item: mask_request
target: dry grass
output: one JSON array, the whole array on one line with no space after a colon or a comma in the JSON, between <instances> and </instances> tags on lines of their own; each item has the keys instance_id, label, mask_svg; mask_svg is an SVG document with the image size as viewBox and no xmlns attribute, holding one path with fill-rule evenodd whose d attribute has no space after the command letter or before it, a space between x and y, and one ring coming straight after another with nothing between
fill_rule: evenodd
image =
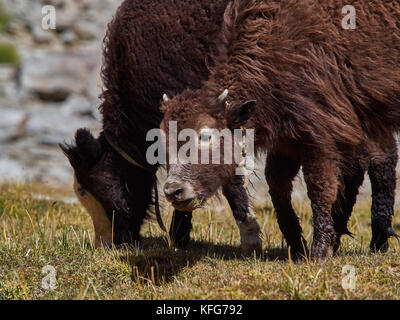
<instances>
[{"instance_id":1,"label":"dry grass","mask_svg":"<svg viewBox=\"0 0 400 320\"><path fill-rule=\"evenodd\" d=\"M90 219L80 205L34 198L31 194L36 194L40 187L7 186L0 189L0 299L399 299L400 249L396 240L392 240L388 254L372 254L367 250L370 239L370 203L365 201L357 205L350 224L350 230L356 234L357 239L345 238L341 250L337 256L324 264L305 262L293 264L287 257L287 251L271 207L257 208L257 214L265 236L264 245L266 252L265 259L242 257L238 248L239 234L229 211L217 212L209 210L200 210L194 214L193 240L186 251L171 249L168 245L168 240L153 221L147 222L143 229L144 240L139 248L112 250L94 249L92 239L93 233ZM307 241L312 237L310 208L308 202L294 204L300 216ZM346 265L354 266L356 274L356 286L354 290L343 290L342 285L342 268ZM42 289L42 280L47 275L42 273L42 268L47 265L54 266L56 273L57 287L54 291ZM397 213L395 221L398 232L400 220Z\"/></svg>"}]
</instances>

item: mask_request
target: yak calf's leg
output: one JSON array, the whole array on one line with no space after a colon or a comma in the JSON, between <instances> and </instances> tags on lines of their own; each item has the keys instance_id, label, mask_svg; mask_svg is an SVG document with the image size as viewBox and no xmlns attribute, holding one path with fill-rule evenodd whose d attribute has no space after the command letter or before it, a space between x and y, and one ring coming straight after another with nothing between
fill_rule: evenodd
<instances>
[{"instance_id":1,"label":"yak calf's leg","mask_svg":"<svg viewBox=\"0 0 400 320\"><path fill-rule=\"evenodd\" d=\"M302 235L302 229L300 225L299 220L292 206L291 200L292 186L292 181L296 176L300 168L300 162L296 159L286 157L271 153L267 156L266 175L266 179L269 186L269 190L276 213L279 226L287 242L291 249L291 254L293 258L300 258L308 255L307 244Z\"/></svg>"},{"instance_id":2,"label":"yak calf's leg","mask_svg":"<svg viewBox=\"0 0 400 320\"><path fill-rule=\"evenodd\" d=\"M390 236L397 236L392 228L392 222L395 193L396 183L396 168L398 157L396 141L392 136L390 141L388 141L389 146L383 156L372 158L368 172L371 181L372 193L371 223L372 227L372 238L370 246L370 250L386 252L388 249L388 240Z\"/></svg>"},{"instance_id":3,"label":"yak calf's leg","mask_svg":"<svg viewBox=\"0 0 400 320\"><path fill-rule=\"evenodd\" d=\"M171 223L169 234L173 244L178 247L184 248L188 245L190 238L190 233L192 229L192 222L191 224L192 216L192 212L186 212L175 210L174 211Z\"/></svg>"},{"instance_id":4,"label":"yak calf's leg","mask_svg":"<svg viewBox=\"0 0 400 320\"><path fill-rule=\"evenodd\" d=\"M364 179L365 171L362 167L357 163L351 168L349 173L345 173L343 177L344 189L342 192L338 191L337 198L332 207L332 211L331 212L335 230L337 234L334 244L333 249L333 253L336 253L340 246L341 240L342 235L346 234L351 236L351 234L347 227L348 222L350 218L358 193L360 187Z\"/></svg>"},{"instance_id":5,"label":"yak calf's leg","mask_svg":"<svg viewBox=\"0 0 400 320\"><path fill-rule=\"evenodd\" d=\"M243 178L240 176L235 176L230 180L229 184L223 187L223 193L227 199L232 210L235 219L240 231L241 241L241 246L244 253L248 255L254 252L261 253L262 251L262 235L260 227L257 222L255 214L249 205L248 196L244 186Z\"/></svg>"},{"instance_id":6,"label":"yak calf's leg","mask_svg":"<svg viewBox=\"0 0 400 320\"><path fill-rule=\"evenodd\" d=\"M113 239L113 244L116 245L128 244L132 244L141 240L139 233L140 229L140 224L131 216L130 216L121 210L114 213L111 222L113 230L112 229Z\"/></svg>"},{"instance_id":7,"label":"yak calf's leg","mask_svg":"<svg viewBox=\"0 0 400 320\"><path fill-rule=\"evenodd\" d=\"M311 203L313 214L314 233L312 247L312 257L317 260L324 261L332 255L333 251L333 245L337 236L331 214L332 205L336 199L337 194L338 182L337 174L338 172L336 161L320 154L314 157L310 157L304 164L303 169L304 177L307 185L308 193Z\"/></svg>"}]
</instances>

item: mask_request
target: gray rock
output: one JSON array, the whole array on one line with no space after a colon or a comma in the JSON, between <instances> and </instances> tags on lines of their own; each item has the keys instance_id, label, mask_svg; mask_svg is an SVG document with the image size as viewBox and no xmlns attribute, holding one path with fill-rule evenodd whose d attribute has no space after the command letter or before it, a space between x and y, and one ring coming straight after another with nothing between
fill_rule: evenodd
<instances>
[{"instance_id":1,"label":"gray rock","mask_svg":"<svg viewBox=\"0 0 400 320\"><path fill-rule=\"evenodd\" d=\"M14 65L10 65L0 64L0 96L4 97L11 100L16 100L17 96L17 80L16 75L17 73L17 69Z\"/></svg>"},{"instance_id":2,"label":"gray rock","mask_svg":"<svg viewBox=\"0 0 400 320\"><path fill-rule=\"evenodd\" d=\"M51 30L44 30L41 25L42 24L37 23L32 26L32 35L35 41L40 44L49 43L54 40L55 35L54 34Z\"/></svg>"},{"instance_id":3,"label":"gray rock","mask_svg":"<svg viewBox=\"0 0 400 320\"><path fill-rule=\"evenodd\" d=\"M4 158L0 157L0 181L4 182L13 181L24 181L26 177L24 167L21 163L21 162L4 157Z\"/></svg>"},{"instance_id":4,"label":"gray rock","mask_svg":"<svg viewBox=\"0 0 400 320\"><path fill-rule=\"evenodd\" d=\"M71 30L67 30L59 34L61 40L62 40L64 44L69 45L74 44L77 40L78 39L76 33Z\"/></svg>"},{"instance_id":5,"label":"gray rock","mask_svg":"<svg viewBox=\"0 0 400 320\"><path fill-rule=\"evenodd\" d=\"M76 116L91 116L93 112L93 108L91 103L89 100L82 96L74 94L73 94L69 96L69 97L61 106L61 111L64 115L69 116L73 115Z\"/></svg>"},{"instance_id":6,"label":"gray rock","mask_svg":"<svg viewBox=\"0 0 400 320\"><path fill-rule=\"evenodd\" d=\"M14 65L0 64L0 84L11 81L14 81L16 77L16 68Z\"/></svg>"},{"instance_id":7,"label":"gray rock","mask_svg":"<svg viewBox=\"0 0 400 320\"><path fill-rule=\"evenodd\" d=\"M101 127L98 109L100 101L98 97L101 92L102 84L100 76L102 44L107 24L122 0L0 0L1 5L13 16L13 21L8 27L4 39L17 45L21 58L21 67L17 70L10 68L0 68L0 184L6 180L39 181L55 185L70 183L72 179L72 171L68 161L58 147L58 143L72 140L76 129L87 126L96 135ZM43 15L41 11L44 5L53 5L56 9L56 30L43 30L41 26Z\"/></svg>"},{"instance_id":8,"label":"gray rock","mask_svg":"<svg viewBox=\"0 0 400 320\"><path fill-rule=\"evenodd\" d=\"M71 93L84 94L86 90L88 82L89 67L81 57L75 54L61 53L55 53L37 52L22 62L21 71L21 85L24 95L32 96L36 96L43 100L58 101L64 101Z\"/></svg>"},{"instance_id":9,"label":"gray rock","mask_svg":"<svg viewBox=\"0 0 400 320\"><path fill-rule=\"evenodd\" d=\"M92 40L97 38L100 36L101 32L98 27L95 23L83 20L79 20L74 26L73 29L77 36L82 40Z\"/></svg>"},{"instance_id":10,"label":"gray rock","mask_svg":"<svg viewBox=\"0 0 400 320\"><path fill-rule=\"evenodd\" d=\"M69 115L65 114L56 108L47 107L40 109L43 111L31 113L27 126L27 133L32 136L40 136L42 141L48 141L47 139L43 140L43 137L52 136L52 138L56 137L60 138L58 142L62 142L62 140L73 136L77 128L83 127L100 128L100 123L95 120L90 119L74 115Z\"/></svg>"},{"instance_id":11,"label":"gray rock","mask_svg":"<svg viewBox=\"0 0 400 320\"><path fill-rule=\"evenodd\" d=\"M5 109L1 108L0 111L1 115L0 120L0 143L10 143L11 141L20 137L24 134L27 118L27 114L24 110Z\"/></svg>"}]
</instances>

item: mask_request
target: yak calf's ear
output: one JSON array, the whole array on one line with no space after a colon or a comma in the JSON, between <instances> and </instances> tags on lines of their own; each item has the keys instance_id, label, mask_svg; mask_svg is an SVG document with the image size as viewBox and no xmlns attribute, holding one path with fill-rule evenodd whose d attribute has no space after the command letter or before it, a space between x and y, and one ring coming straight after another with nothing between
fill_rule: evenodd
<instances>
[{"instance_id":1,"label":"yak calf's ear","mask_svg":"<svg viewBox=\"0 0 400 320\"><path fill-rule=\"evenodd\" d=\"M241 102L234 104L234 106L229 110L228 121L231 125L237 126L237 125L241 126L243 125L249 120L253 113L255 109L256 105L256 101L254 100L249 100L247 101Z\"/></svg>"},{"instance_id":2,"label":"yak calf's ear","mask_svg":"<svg viewBox=\"0 0 400 320\"><path fill-rule=\"evenodd\" d=\"M59 145L62 150L69 160L72 166L76 169L82 167L90 168L97 163L101 156L102 152L101 146L97 139L94 138L90 132L86 129L79 129L76 133L75 137L75 141L76 145L61 144Z\"/></svg>"},{"instance_id":3,"label":"yak calf's ear","mask_svg":"<svg viewBox=\"0 0 400 320\"><path fill-rule=\"evenodd\" d=\"M86 160L92 164L96 163L100 158L102 153L101 146L98 140L91 134L89 130L85 128L82 128L77 130L75 137L76 145L82 157Z\"/></svg>"}]
</instances>

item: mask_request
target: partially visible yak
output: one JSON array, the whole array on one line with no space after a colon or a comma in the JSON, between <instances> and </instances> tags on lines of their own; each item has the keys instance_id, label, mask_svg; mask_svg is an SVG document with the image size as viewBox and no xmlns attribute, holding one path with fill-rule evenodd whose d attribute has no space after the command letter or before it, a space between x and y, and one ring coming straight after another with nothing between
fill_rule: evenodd
<instances>
[{"instance_id":1,"label":"partially visible yak","mask_svg":"<svg viewBox=\"0 0 400 320\"><path fill-rule=\"evenodd\" d=\"M209 66L213 64L211 57L215 55L224 11L228 0L165 0L161 1L145 0L125 0L117 11L108 29L104 44L104 61L102 76L105 89L102 96L103 101L100 107L103 117L103 129L99 137L95 139L85 128L76 132L75 146L62 145L63 149L74 169L76 194L91 216L94 223L96 238L96 245L110 243L112 234L111 227L113 225L114 245L139 240L140 227L153 201L153 191L155 183L157 166L148 165L145 158L146 151L151 143L146 141L146 134L151 129L159 127L162 117L160 102L164 93L173 96L179 93L187 87L197 89L207 79ZM172 234L187 243L190 224L191 212L178 214L174 225L178 231ZM122 156L120 150L127 154L146 170L133 165ZM177 227L181 227L184 233L180 235Z\"/></svg>"},{"instance_id":2,"label":"partially visible yak","mask_svg":"<svg viewBox=\"0 0 400 320\"><path fill-rule=\"evenodd\" d=\"M388 238L394 235L392 220L396 179L397 145L394 135L400 128L400 3L396 1L351 1L356 10L357 30L342 29L342 9L348 2L341 0L291 0L285 1L263 0L234 0L224 14L223 35L216 66L212 67L209 79L197 90L188 90L163 104L165 115L161 127L168 131L170 121L178 121L178 131L188 128L197 131L201 142L204 129L255 129L255 151L268 151L265 173L280 227L294 255L305 255L307 248L298 219L291 205L292 181L302 167L313 212L314 233L311 254L318 260L326 260L338 246L342 234L347 232L346 226L366 169L371 177L373 195L372 210L372 234L371 249L387 250ZM235 165L224 164L221 154L221 164L204 165L181 163L170 165L169 176L164 189L166 196L177 209L190 211L204 203L221 188L229 203L240 228L243 245L257 250L262 242L259 238L260 229L249 206L242 177L235 175Z\"/></svg>"}]
</instances>

